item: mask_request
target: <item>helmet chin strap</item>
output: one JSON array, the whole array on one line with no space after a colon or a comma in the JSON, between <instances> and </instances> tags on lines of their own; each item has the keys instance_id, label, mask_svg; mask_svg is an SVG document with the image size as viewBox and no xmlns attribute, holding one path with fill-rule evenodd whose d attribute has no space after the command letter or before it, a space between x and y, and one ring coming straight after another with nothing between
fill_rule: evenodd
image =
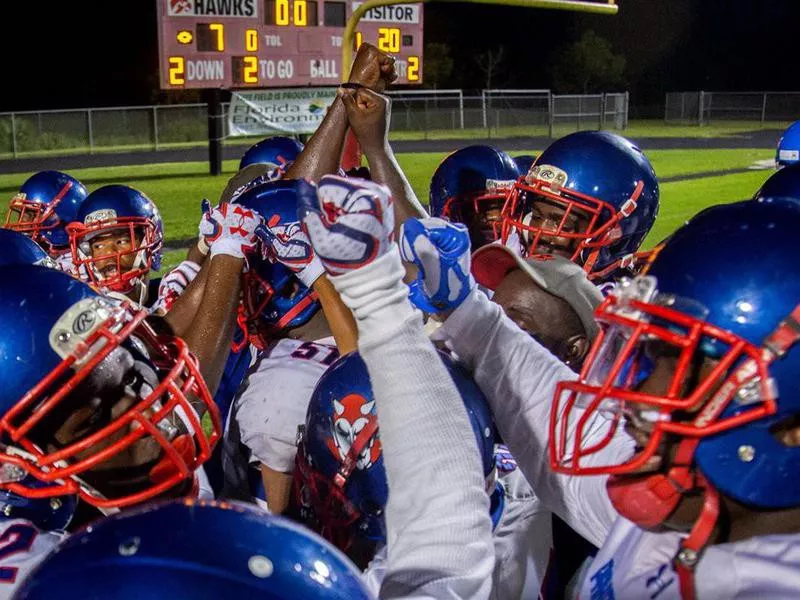
<instances>
[{"instance_id":1,"label":"helmet chin strap","mask_svg":"<svg viewBox=\"0 0 800 600\"><path fill-rule=\"evenodd\" d=\"M663 523L675 510L683 495L697 487L697 476L691 466L692 456L698 443L697 439L688 439L680 443L673 465L667 473L659 473L635 478L612 476L607 483L607 491L614 507L621 515L645 529L651 529Z\"/></svg>"},{"instance_id":2,"label":"helmet chin strap","mask_svg":"<svg viewBox=\"0 0 800 600\"><path fill-rule=\"evenodd\" d=\"M719 493L691 464L699 439L684 439L679 445L672 466L666 474L654 474L629 481L625 478L612 476L607 483L607 491L614 507L621 515L644 529L652 529L661 524L675 511L684 495L695 490L702 490L704 494L704 503L700 514L687 537L682 540L680 548L673 561L674 566L679 578L683 600L694 600L696 596L694 571L716 525L719 516L720 498Z\"/></svg>"}]
</instances>

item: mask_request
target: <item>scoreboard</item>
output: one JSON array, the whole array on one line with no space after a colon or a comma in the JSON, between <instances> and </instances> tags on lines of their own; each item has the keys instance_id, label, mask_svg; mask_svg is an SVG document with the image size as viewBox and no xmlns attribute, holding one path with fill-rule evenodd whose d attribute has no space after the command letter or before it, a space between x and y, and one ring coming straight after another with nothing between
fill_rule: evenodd
<instances>
[{"instance_id":1,"label":"scoreboard","mask_svg":"<svg viewBox=\"0 0 800 600\"><path fill-rule=\"evenodd\" d=\"M337 0L157 0L160 73L161 89L254 88L304 86L331 86L341 82L343 73L342 56L343 35L347 20L361 2ZM423 82L423 9L421 3L375 7L364 15L358 25L354 42L356 49L362 42L369 42L395 57L399 84L415 84Z\"/></svg>"}]
</instances>

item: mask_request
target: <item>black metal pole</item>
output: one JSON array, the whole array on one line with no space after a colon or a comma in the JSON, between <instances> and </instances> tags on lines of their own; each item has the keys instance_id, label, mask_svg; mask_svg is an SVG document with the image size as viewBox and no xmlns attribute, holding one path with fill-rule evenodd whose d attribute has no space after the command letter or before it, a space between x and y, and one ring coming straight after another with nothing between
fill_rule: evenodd
<instances>
[{"instance_id":1,"label":"black metal pole","mask_svg":"<svg viewBox=\"0 0 800 600\"><path fill-rule=\"evenodd\" d=\"M209 166L211 175L220 175L222 172L222 150L223 128L223 118L221 98L221 89L211 89L207 91L208 97L208 128L209 150Z\"/></svg>"}]
</instances>

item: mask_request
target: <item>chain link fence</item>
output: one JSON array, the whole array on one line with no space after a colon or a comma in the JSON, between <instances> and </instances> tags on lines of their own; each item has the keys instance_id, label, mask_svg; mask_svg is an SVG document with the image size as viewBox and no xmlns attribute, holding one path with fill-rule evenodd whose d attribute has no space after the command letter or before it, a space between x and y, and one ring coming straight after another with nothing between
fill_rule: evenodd
<instances>
[{"instance_id":1,"label":"chain link fence","mask_svg":"<svg viewBox=\"0 0 800 600\"><path fill-rule=\"evenodd\" d=\"M9 113L0 113L0 158L19 157L44 154L52 155L123 151L151 150L201 145L208 141L207 105L203 104L99 108L53 111L32 111Z\"/></svg>"},{"instance_id":2,"label":"chain link fence","mask_svg":"<svg viewBox=\"0 0 800 600\"><path fill-rule=\"evenodd\" d=\"M485 90L479 95L464 95L463 90L418 90L392 93L392 136L396 139L422 139L443 138L483 139L522 136L559 136L578 129L627 128L629 101L628 94L556 95L547 90ZM206 103L177 105L142 106L0 113L0 159L44 155L89 154L107 152L176 149L201 146L208 143L208 116ZM224 138L228 138L227 119L228 104L223 104ZM235 143L247 143L247 139L235 138Z\"/></svg>"},{"instance_id":3,"label":"chain link fence","mask_svg":"<svg viewBox=\"0 0 800 600\"><path fill-rule=\"evenodd\" d=\"M676 92L666 94L664 120L668 123L677 123L703 125L716 121L755 121L760 123L793 121L800 118L800 92L717 92L698 91L694 92Z\"/></svg>"},{"instance_id":4,"label":"chain link fence","mask_svg":"<svg viewBox=\"0 0 800 600\"><path fill-rule=\"evenodd\" d=\"M409 138L413 136L425 139L452 137L481 139L521 136L542 136L557 137L580 129L628 128L629 97L628 92L590 95L557 95L548 90L485 90L479 95L464 95L461 90L392 92L392 131L395 137Z\"/></svg>"}]
</instances>

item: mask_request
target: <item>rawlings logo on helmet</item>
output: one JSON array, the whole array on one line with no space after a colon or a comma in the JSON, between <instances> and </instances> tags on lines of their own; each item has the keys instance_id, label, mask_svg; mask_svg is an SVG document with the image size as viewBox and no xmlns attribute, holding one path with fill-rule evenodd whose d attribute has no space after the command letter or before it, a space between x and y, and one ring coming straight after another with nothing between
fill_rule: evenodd
<instances>
[{"instance_id":1,"label":"rawlings logo on helmet","mask_svg":"<svg viewBox=\"0 0 800 600\"><path fill-rule=\"evenodd\" d=\"M369 424L377 420L376 415L372 412L375 405L374 401L369 402L362 396L358 394L349 394L339 401L334 399L333 404L335 413L332 424L332 432L333 444L329 443L331 451L339 456L340 460L345 460L360 432ZM373 436L360 450L357 457L356 468L360 470L366 470L370 468L377 462L381 455L381 445L377 436Z\"/></svg>"},{"instance_id":2,"label":"rawlings logo on helmet","mask_svg":"<svg viewBox=\"0 0 800 600\"><path fill-rule=\"evenodd\" d=\"M555 166L543 164L539 165L534 164L525 178L528 183L532 184L536 182L540 182L545 184L553 190L557 190L567 184L568 180L568 174L563 170Z\"/></svg>"},{"instance_id":3,"label":"rawlings logo on helmet","mask_svg":"<svg viewBox=\"0 0 800 600\"><path fill-rule=\"evenodd\" d=\"M101 209L87 214L84 220L84 224L87 225L97 222L100 222L109 220L113 220L117 218L117 214L115 210L111 209Z\"/></svg>"}]
</instances>

